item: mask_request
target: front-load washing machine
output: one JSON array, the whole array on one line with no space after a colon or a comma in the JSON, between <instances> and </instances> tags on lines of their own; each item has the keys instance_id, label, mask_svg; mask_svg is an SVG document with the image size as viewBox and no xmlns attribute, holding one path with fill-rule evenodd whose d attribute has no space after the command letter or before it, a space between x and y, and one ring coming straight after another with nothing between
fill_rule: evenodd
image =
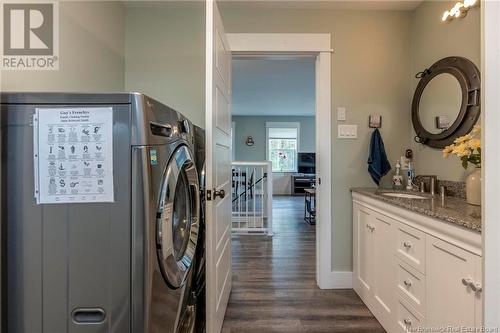
<instances>
[{"instance_id":1,"label":"front-load washing machine","mask_svg":"<svg viewBox=\"0 0 500 333\"><path fill-rule=\"evenodd\" d=\"M83 333L87 332L140 333L176 332L182 311L181 302L187 292L186 285L193 263L198 241L200 205L199 178L193 153L193 125L181 114L144 95L135 93L100 94L34 93L2 93L0 106L2 170L1 186L2 192L2 287L3 333Z\"/></svg>"},{"instance_id":2,"label":"front-load washing machine","mask_svg":"<svg viewBox=\"0 0 500 333\"><path fill-rule=\"evenodd\" d=\"M198 240L192 269L189 273L186 285L186 292L183 298L181 308L181 315L178 332L180 333L205 332L206 314L206 294L205 265L206 261L205 246L205 232L206 228L205 223L205 159L206 155L205 150L205 131L200 127L194 125L194 149L195 163L198 171L200 188L200 213L198 235Z\"/></svg>"}]
</instances>

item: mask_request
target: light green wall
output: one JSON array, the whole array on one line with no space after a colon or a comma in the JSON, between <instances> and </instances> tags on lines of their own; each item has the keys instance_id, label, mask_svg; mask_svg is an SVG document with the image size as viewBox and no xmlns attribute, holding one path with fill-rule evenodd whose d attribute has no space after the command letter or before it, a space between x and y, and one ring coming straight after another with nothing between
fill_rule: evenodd
<instances>
[{"instance_id":1,"label":"light green wall","mask_svg":"<svg viewBox=\"0 0 500 333\"><path fill-rule=\"evenodd\" d=\"M334 52L332 59L332 145L333 162L332 179L333 188L332 199L332 268L337 271L352 271L352 219L350 186L374 186L367 172L367 160L368 148L371 131L368 127L368 117L370 113L383 115L382 135L385 141L387 153L391 161L396 160L408 145L408 134L410 130L410 81L407 76L410 69L410 13L398 11L342 11L322 10L266 9L250 8L244 9L223 7L222 14L226 31L236 33L331 33ZM336 108L341 106L347 107L347 124L358 124L358 139L354 140L337 139Z\"/></svg>"},{"instance_id":2,"label":"light green wall","mask_svg":"<svg viewBox=\"0 0 500 333\"><path fill-rule=\"evenodd\" d=\"M414 78L414 74L430 66L439 59L449 56L461 56L469 59L481 69L481 42L480 19L480 8L477 7L470 9L466 17L443 23L440 19L444 11L451 8L457 1L424 1L413 13L411 19L411 71L410 75L411 85L411 97L419 80ZM443 159L441 150L430 148L413 142L414 133L412 129L410 139L415 155L415 166L417 174L436 174L440 179L453 180L464 180L466 172L461 166L460 162L457 158L452 156L447 159Z\"/></svg>"},{"instance_id":3,"label":"light green wall","mask_svg":"<svg viewBox=\"0 0 500 333\"><path fill-rule=\"evenodd\" d=\"M126 42L125 89L142 92L181 112L196 124L204 127L205 119L204 91L205 83L205 12L204 2L180 2L153 4L143 4L147 7L127 7L126 22Z\"/></svg>"},{"instance_id":4,"label":"light green wall","mask_svg":"<svg viewBox=\"0 0 500 333\"><path fill-rule=\"evenodd\" d=\"M97 2L87 1L61 1L59 5L60 19L59 38L60 57L59 70L53 71L2 71L1 89L5 91L68 91L83 92L124 91L124 36L125 8L123 3L118 1L101 1Z\"/></svg>"},{"instance_id":5,"label":"light green wall","mask_svg":"<svg viewBox=\"0 0 500 333\"><path fill-rule=\"evenodd\" d=\"M56 71L2 71L1 76L1 89L5 91L64 91L87 92L134 91L145 93L183 113L198 125L204 126L205 36L205 15L203 2L173 2L169 3L149 2L129 4L119 1L60 1L60 69Z\"/></svg>"},{"instance_id":6,"label":"light green wall","mask_svg":"<svg viewBox=\"0 0 500 333\"><path fill-rule=\"evenodd\" d=\"M235 159L242 161L261 161L266 160L266 122L300 122L299 152L315 152L315 117L311 116L233 116L232 120L235 124L235 147L232 148L235 150ZM247 146L245 143L247 136L253 136L255 143L253 146Z\"/></svg>"},{"instance_id":7,"label":"light green wall","mask_svg":"<svg viewBox=\"0 0 500 333\"><path fill-rule=\"evenodd\" d=\"M431 173L445 179L461 179L464 173L454 159L442 160L440 152L418 146L412 142L410 112L411 99L416 82L412 77L415 72L427 67L440 58L451 55L466 56L480 66L480 40L479 9L474 9L463 19L444 24L440 22L441 13L453 2L425 1L415 12L391 11L349 11L278 9L267 8L223 9L222 14L227 32L331 33L334 52L332 59L332 180L333 184L332 203L332 264L335 271L352 270L352 223L349 188L353 186L374 186L367 172L366 160L371 131L367 125L368 114L381 114L383 118L382 134L391 163L410 145L415 151L417 173ZM133 90L141 91L179 110L199 125L204 125L205 36L204 5L198 2L167 4L163 3L145 8L125 7L122 2L103 2L78 1L60 3L60 71L44 71L2 72L2 89L13 91L109 91ZM336 107L347 107L347 124L358 124L358 140L337 139ZM388 176L382 183L388 184Z\"/></svg>"}]
</instances>

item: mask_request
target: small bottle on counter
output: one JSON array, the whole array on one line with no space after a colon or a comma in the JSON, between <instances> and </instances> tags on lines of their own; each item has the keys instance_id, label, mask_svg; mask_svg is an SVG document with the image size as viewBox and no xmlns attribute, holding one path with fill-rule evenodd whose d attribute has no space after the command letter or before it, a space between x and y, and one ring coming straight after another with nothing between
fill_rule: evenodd
<instances>
[{"instance_id":1,"label":"small bottle on counter","mask_svg":"<svg viewBox=\"0 0 500 333\"><path fill-rule=\"evenodd\" d=\"M413 172L412 162L408 162L407 179L407 183L406 190L410 190L409 191L413 190L414 170Z\"/></svg>"},{"instance_id":2,"label":"small bottle on counter","mask_svg":"<svg viewBox=\"0 0 500 333\"><path fill-rule=\"evenodd\" d=\"M393 189L398 190L402 190L403 188L403 177L400 173L401 166L399 161L398 159L395 166L396 170L396 171L392 178L392 185Z\"/></svg>"}]
</instances>

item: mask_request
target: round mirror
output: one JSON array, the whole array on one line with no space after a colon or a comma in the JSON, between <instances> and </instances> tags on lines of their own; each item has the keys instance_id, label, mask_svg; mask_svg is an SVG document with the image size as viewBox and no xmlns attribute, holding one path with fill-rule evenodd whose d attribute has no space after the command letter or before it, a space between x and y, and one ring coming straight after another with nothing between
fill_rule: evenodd
<instances>
[{"instance_id":1,"label":"round mirror","mask_svg":"<svg viewBox=\"0 0 500 333\"><path fill-rule=\"evenodd\" d=\"M417 73L416 77L419 81L414 94L412 104L412 121L415 132L415 141L434 148L443 148L451 143L458 137L470 132L474 124L478 121L480 114L480 74L478 68L468 59L461 57L447 57L436 62L429 68Z\"/></svg>"},{"instance_id":2,"label":"round mirror","mask_svg":"<svg viewBox=\"0 0 500 333\"><path fill-rule=\"evenodd\" d=\"M455 121L460 113L462 102L462 90L459 81L452 75L448 73L442 73L432 78L423 90L420 100L419 111L419 117L424 129L430 133L437 134L442 132L450 127Z\"/></svg>"}]
</instances>

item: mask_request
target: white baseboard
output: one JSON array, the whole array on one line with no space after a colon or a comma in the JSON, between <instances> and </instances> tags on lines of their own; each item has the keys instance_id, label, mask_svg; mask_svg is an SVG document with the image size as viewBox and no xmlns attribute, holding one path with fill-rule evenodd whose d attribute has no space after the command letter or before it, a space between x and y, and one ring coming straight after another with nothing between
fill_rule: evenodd
<instances>
[{"instance_id":1,"label":"white baseboard","mask_svg":"<svg viewBox=\"0 0 500 333\"><path fill-rule=\"evenodd\" d=\"M319 287L322 289L352 289L352 271L332 271L320 282Z\"/></svg>"}]
</instances>

